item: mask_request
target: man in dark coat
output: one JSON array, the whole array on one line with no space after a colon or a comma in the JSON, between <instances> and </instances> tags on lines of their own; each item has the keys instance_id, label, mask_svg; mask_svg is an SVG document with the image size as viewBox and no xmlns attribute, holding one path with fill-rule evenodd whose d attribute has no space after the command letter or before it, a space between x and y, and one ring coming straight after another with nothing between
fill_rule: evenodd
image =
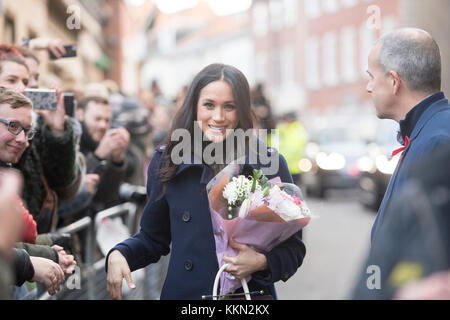
<instances>
[{"instance_id":1,"label":"man in dark coat","mask_svg":"<svg viewBox=\"0 0 450 320\"><path fill-rule=\"evenodd\" d=\"M415 184L417 180L421 181L427 173L423 168L419 170L414 166L419 159L428 160L436 153L450 145L450 106L441 89L441 60L439 46L427 32L417 29L401 29L385 36L374 46L369 56L369 74L371 79L367 87L368 92L372 95L379 118L397 120L400 124L399 140L405 146L393 153L401 153L401 158L392 177L372 229L371 239L372 245L369 262L369 266L381 267L384 260L393 252L397 252L402 245L411 241L410 229L405 228L406 221L412 222L413 208L402 198L404 202L398 203L403 194ZM417 235L421 231L420 241L423 245L415 247L416 252L425 254L427 238L434 232L428 228L423 232L418 224L414 226ZM420 266L406 265L400 267L398 274L423 272ZM389 298L391 295L381 295L371 288L360 281L359 286L370 292L367 297L378 298ZM366 272L375 270L381 272L381 277L388 277L390 269L383 265L383 269L371 269ZM449 188L450 184L448 179L444 185ZM360 297L365 297L360 291Z\"/></svg>"},{"instance_id":2,"label":"man in dark coat","mask_svg":"<svg viewBox=\"0 0 450 320\"><path fill-rule=\"evenodd\" d=\"M442 272L450 271L450 168L448 164L450 157L450 145L446 145L443 149L431 154L426 159L420 160L408 171L409 175L414 176L400 192L386 212L386 217L379 230L383 237L377 237L373 243L370 253L353 294L354 299L390 299L398 297L399 290L404 290L406 286ZM414 297L435 299L440 298L448 299L448 291L446 296L439 296L439 292L445 292L441 288L449 287L449 283L436 283L426 292L416 292ZM433 294L427 298L426 294Z\"/></svg>"},{"instance_id":3,"label":"man in dark coat","mask_svg":"<svg viewBox=\"0 0 450 320\"><path fill-rule=\"evenodd\" d=\"M80 144L80 150L86 158L86 169L87 173L95 173L100 176L100 180L90 208L91 213L95 213L118 203L117 195L120 184L124 181L127 168L126 152L130 141L130 135L126 129L122 128L110 128L112 113L111 108L107 100L100 97L88 97L80 103L77 115L82 124L83 128Z\"/></svg>"},{"instance_id":4,"label":"man in dark coat","mask_svg":"<svg viewBox=\"0 0 450 320\"><path fill-rule=\"evenodd\" d=\"M382 119L392 119L400 123L399 139L404 146L402 157L392 177L372 230L372 242L377 236L377 229L383 222L386 209L390 206L390 202L404 186L407 181L415 176L420 176L420 171L410 175L406 174L413 163L418 159L428 156L450 142L450 106L441 89L441 61L439 47L430 35L424 31L416 29L403 29L384 36L375 46L372 50L369 57L369 73L371 77L367 89L372 96L378 116Z\"/></svg>"}]
</instances>

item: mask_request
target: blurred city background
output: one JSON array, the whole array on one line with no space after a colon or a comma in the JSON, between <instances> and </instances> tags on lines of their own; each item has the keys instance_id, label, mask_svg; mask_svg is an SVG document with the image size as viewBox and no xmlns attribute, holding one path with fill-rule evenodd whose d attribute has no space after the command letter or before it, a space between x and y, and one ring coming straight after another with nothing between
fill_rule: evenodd
<instances>
[{"instance_id":1,"label":"blurred city background","mask_svg":"<svg viewBox=\"0 0 450 320\"><path fill-rule=\"evenodd\" d=\"M432 34L440 46L443 60L443 90L450 93L450 52L449 23L450 1L442 0L152 0L0 0L0 43L20 45L23 40L41 37L58 38L65 44L77 44L77 58L52 60L46 51L37 52L41 65L40 87L57 86L64 91L85 92L92 83L102 83L110 94L111 102L131 97L139 100L143 107L150 111L154 146L160 143L174 113L181 104L186 87L196 73L208 64L217 62L230 64L238 68L246 75L253 90L253 105L258 116L260 128L280 130L280 151L286 153L311 208L318 217L304 232L307 254L304 264L293 278L277 285L280 299L347 299L358 271L369 248L369 234L376 212L396 163L389 155L398 145L396 138L397 125L389 120L377 121L367 89L367 56L372 45L380 36L394 29L407 26L423 28Z\"/></svg>"}]
</instances>

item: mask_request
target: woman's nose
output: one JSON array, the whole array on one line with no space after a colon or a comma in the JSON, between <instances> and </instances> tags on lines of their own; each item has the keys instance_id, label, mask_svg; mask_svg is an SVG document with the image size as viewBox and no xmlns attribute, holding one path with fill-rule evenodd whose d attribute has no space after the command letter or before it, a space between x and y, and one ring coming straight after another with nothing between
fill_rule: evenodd
<instances>
[{"instance_id":1,"label":"woman's nose","mask_svg":"<svg viewBox=\"0 0 450 320\"><path fill-rule=\"evenodd\" d=\"M223 108L221 107L216 107L214 111L213 118L213 120L218 121L223 121L224 119L224 115Z\"/></svg>"}]
</instances>

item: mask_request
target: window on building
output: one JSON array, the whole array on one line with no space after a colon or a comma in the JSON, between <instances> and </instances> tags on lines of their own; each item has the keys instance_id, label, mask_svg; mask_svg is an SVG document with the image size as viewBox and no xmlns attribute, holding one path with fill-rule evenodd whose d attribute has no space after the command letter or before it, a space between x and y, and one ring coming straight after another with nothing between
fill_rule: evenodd
<instances>
[{"instance_id":1,"label":"window on building","mask_svg":"<svg viewBox=\"0 0 450 320\"><path fill-rule=\"evenodd\" d=\"M334 12L338 11L339 7L338 1L336 0L323 0L322 6L323 4L323 10L327 13L334 13Z\"/></svg>"},{"instance_id":2,"label":"window on building","mask_svg":"<svg viewBox=\"0 0 450 320\"><path fill-rule=\"evenodd\" d=\"M348 8L351 7L355 6L358 2L358 0L341 0L341 2L343 6Z\"/></svg>"},{"instance_id":3,"label":"window on building","mask_svg":"<svg viewBox=\"0 0 450 320\"><path fill-rule=\"evenodd\" d=\"M277 88L281 86L281 62L280 51L275 49L272 53L272 73L273 87Z\"/></svg>"},{"instance_id":4,"label":"window on building","mask_svg":"<svg viewBox=\"0 0 450 320\"><path fill-rule=\"evenodd\" d=\"M304 0L304 8L306 16L310 18L316 18L320 16L321 15L320 0Z\"/></svg>"},{"instance_id":5,"label":"window on building","mask_svg":"<svg viewBox=\"0 0 450 320\"><path fill-rule=\"evenodd\" d=\"M14 19L7 15L6 14L4 21L4 33L3 38L5 43L10 44L15 44L16 40L15 29L15 24Z\"/></svg>"},{"instance_id":6,"label":"window on building","mask_svg":"<svg viewBox=\"0 0 450 320\"><path fill-rule=\"evenodd\" d=\"M310 37L306 42L305 51L306 49L305 56L305 83L308 89L318 89L320 86L320 66L319 68L320 61L319 56L320 58L319 49L319 41L317 37Z\"/></svg>"},{"instance_id":7,"label":"window on building","mask_svg":"<svg viewBox=\"0 0 450 320\"><path fill-rule=\"evenodd\" d=\"M393 16L385 16L382 20L382 35L386 34L396 29L397 25L397 21L395 17Z\"/></svg>"},{"instance_id":8,"label":"window on building","mask_svg":"<svg viewBox=\"0 0 450 320\"><path fill-rule=\"evenodd\" d=\"M360 27L359 43L360 41L360 69L362 77L365 79L367 78L368 60L368 56L372 47L376 41L376 30L368 27L365 20Z\"/></svg>"},{"instance_id":9,"label":"window on building","mask_svg":"<svg viewBox=\"0 0 450 320\"><path fill-rule=\"evenodd\" d=\"M262 2L258 2L254 5L253 10L253 31L255 35L259 37L263 36L267 33L268 29L268 15L269 17L268 9L266 3Z\"/></svg>"},{"instance_id":10,"label":"window on building","mask_svg":"<svg viewBox=\"0 0 450 320\"><path fill-rule=\"evenodd\" d=\"M325 84L329 86L334 86L338 83L337 68L337 39L336 32L332 31L325 34L322 41L323 41L322 57L323 57L322 63L323 67L323 79Z\"/></svg>"},{"instance_id":11,"label":"window on building","mask_svg":"<svg viewBox=\"0 0 450 320\"><path fill-rule=\"evenodd\" d=\"M282 84L291 84L295 82L295 53L292 45L288 45L283 48L283 49L281 53L281 65L282 63L281 76Z\"/></svg>"},{"instance_id":12,"label":"window on building","mask_svg":"<svg viewBox=\"0 0 450 320\"><path fill-rule=\"evenodd\" d=\"M284 16L283 3L279 0L270 0L269 4L270 20L270 26L272 31L279 31L283 28L284 24L284 20L283 22Z\"/></svg>"},{"instance_id":13,"label":"window on building","mask_svg":"<svg viewBox=\"0 0 450 320\"><path fill-rule=\"evenodd\" d=\"M343 81L348 82L353 82L357 79L356 64L356 31L353 26L349 26L342 29L340 36L340 40L341 56L340 54L341 62L341 76Z\"/></svg>"},{"instance_id":14,"label":"window on building","mask_svg":"<svg viewBox=\"0 0 450 320\"><path fill-rule=\"evenodd\" d=\"M263 83L267 80L267 56L266 52L259 52L256 54L255 61L255 71L254 69L255 78L256 82Z\"/></svg>"},{"instance_id":15,"label":"window on building","mask_svg":"<svg viewBox=\"0 0 450 320\"><path fill-rule=\"evenodd\" d=\"M290 27L295 26L298 20L298 0L283 0L284 12L285 27Z\"/></svg>"}]
</instances>

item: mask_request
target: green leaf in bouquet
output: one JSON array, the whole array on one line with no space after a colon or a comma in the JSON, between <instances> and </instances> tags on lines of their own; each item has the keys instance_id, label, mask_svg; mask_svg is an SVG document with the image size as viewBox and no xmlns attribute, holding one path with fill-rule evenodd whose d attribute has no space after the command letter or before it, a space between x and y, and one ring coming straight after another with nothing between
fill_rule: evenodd
<instances>
[{"instance_id":1,"label":"green leaf in bouquet","mask_svg":"<svg viewBox=\"0 0 450 320\"><path fill-rule=\"evenodd\" d=\"M265 197L269 194L270 188L270 186L266 186L263 190L263 196Z\"/></svg>"},{"instance_id":2,"label":"green leaf in bouquet","mask_svg":"<svg viewBox=\"0 0 450 320\"><path fill-rule=\"evenodd\" d=\"M258 170L254 169L253 172L253 177L255 180L259 180L262 175L262 170Z\"/></svg>"}]
</instances>

